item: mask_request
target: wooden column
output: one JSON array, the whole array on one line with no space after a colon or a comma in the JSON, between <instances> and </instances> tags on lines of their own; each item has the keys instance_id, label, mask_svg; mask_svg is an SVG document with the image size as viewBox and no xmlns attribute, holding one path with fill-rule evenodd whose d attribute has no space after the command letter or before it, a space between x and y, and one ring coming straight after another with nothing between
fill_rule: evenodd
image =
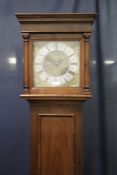
<instances>
[{"instance_id":1,"label":"wooden column","mask_svg":"<svg viewBox=\"0 0 117 175\"><path fill-rule=\"evenodd\" d=\"M23 73L24 77L23 80L24 78L24 92L25 94L29 93L29 33L23 33L22 36L23 34L24 46L24 56L23 63L24 67L23 71L24 69L24 75Z\"/></svg>"},{"instance_id":2,"label":"wooden column","mask_svg":"<svg viewBox=\"0 0 117 175\"><path fill-rule=\"evenodd\" d=\"M85 93L89 94L90 92L90 79L89 64L89 55L90 57L89 52L89 41L91 34L92 33L85 33L83 34L85 42L85 47L84 58L85 56L84 63L84 71L85 69L84 76L85 74L84 81L84 89Z\"/></svg>"}]
</instances>

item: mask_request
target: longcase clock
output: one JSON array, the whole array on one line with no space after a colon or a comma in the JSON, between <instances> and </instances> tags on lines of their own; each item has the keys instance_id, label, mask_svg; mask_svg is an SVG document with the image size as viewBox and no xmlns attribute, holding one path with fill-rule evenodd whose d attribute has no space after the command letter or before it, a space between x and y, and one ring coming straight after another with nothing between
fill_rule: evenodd
<instances>
[{"instance_id":1,"label":"longcase clock","mask_svg":"<svg viewBox=\"0 0 117 175\"><path fill-rule=\"evenodd\" d=\"M96 15L94 14L76 14L15 14L21 24L21 31L24 43L24 91L21 97L29 101L32 113L31 134L32 132L31 141L31 175L83 175L83 137L82 133L83 129L83 102L92 97L90 90L89 60L89 41L92 31L92 25Z\"/></svg>"}]
</instances>

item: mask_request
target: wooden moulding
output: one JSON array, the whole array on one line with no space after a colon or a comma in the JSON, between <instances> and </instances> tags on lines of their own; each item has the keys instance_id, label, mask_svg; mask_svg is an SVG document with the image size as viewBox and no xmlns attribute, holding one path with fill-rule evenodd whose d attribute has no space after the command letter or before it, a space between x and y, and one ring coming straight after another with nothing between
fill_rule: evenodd
<instances>
[{"instance_id":1,"label":"wooden moulding","mask_svg":"<svg viewBox=\"0 0 117 175\"><path fill-rule=\"evenodd\" d=\"M18 13L20 14L16 14L16 16L21 24L22 24L21 28L21 32L29 32L31 33L38 32L42 33L47 32L52 32L54 33L59 32L63 32L67 33L72 32L90 32L92 31L91 26L94 21L96 14L94 13L90 14L76 13L50 13L42 14L44 13L34 14ZM59 26L61 23L61 27ZM66 29L67 26L67 31Z\"/></svg>"},{"instance_id":2,"label":"wooden moulding","mask_svg":"<svg viewBox=\"0 0 117 175\"><path fill-rule=\"evenodd\" d=\"M17 13L16 16L21 23L27 22L28 23L35 22L33 23L40 21L47 21L45 22L50 21L66 21L68 20L69 22L71 18L71 21L89 21L93 23L94 20L96 16L96 13Z\"/></svg>"},{"instance_id":3,"label":"wooden moulding","mask_svg":"<svg viewBox=\"0 0 117 175\"><path fill-rule=\"evenodd\" d=\"M70 100L74 101L78 101L79 100L84 101L88 99L91 99L92 97L92 95L64 95L50 94L21 94L20 97L25 99L28 100L65 100L70 101L68 100L72 101Z\"/></svg>"}]
</instances>

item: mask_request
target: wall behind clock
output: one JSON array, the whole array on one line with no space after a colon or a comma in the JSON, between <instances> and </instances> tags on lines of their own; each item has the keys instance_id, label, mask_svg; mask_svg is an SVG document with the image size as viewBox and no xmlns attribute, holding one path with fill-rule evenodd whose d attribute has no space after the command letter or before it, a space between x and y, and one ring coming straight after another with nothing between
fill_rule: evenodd
<instances>
[{"instance_id":1,"label":"wall behind clock","mask_svg":"<svg viewBox=\"0 0 117 175\"><path fill-rule=\"evenodd\" d=\"M92 86L92 91L94 98L86 103L84 109L85 116L84 121L84 175L117 175L117 126L117 84L117 12L117 1L113 0L46 0L25 0L21 1L17 0L0 0L0 175L29 175L30 159L29 160L30 146L30 120L29 113L30 115L29 107L27 102L19 98L19 94L21 94L23 90L22 85L22 59L23 55L22 46L23 45L20 30L20 26L14 14L20 12L35 12L80 12L84 13L89 12L97 12L98 16L94 26L93 27L93 34L91 38L91 59L90 63Z\"/></svg>"}]
</instances>

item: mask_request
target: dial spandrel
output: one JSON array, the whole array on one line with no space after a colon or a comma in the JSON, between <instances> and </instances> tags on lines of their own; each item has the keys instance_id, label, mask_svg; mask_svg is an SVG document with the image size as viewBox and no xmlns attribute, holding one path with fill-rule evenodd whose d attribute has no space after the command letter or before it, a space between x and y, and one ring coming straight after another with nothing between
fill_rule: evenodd
<instances>
[{"instance_id":1,"label":"dial spandrel","mask_svg":"<svg viewBox=\"0 0 117 175\"><path fill-rule=\"evenodd\" d=\"M80 42L78 41L35 41L33 44L33 73L34 83L34 87L79 87L80 85Z\"/></svg>"}]
</instances>

